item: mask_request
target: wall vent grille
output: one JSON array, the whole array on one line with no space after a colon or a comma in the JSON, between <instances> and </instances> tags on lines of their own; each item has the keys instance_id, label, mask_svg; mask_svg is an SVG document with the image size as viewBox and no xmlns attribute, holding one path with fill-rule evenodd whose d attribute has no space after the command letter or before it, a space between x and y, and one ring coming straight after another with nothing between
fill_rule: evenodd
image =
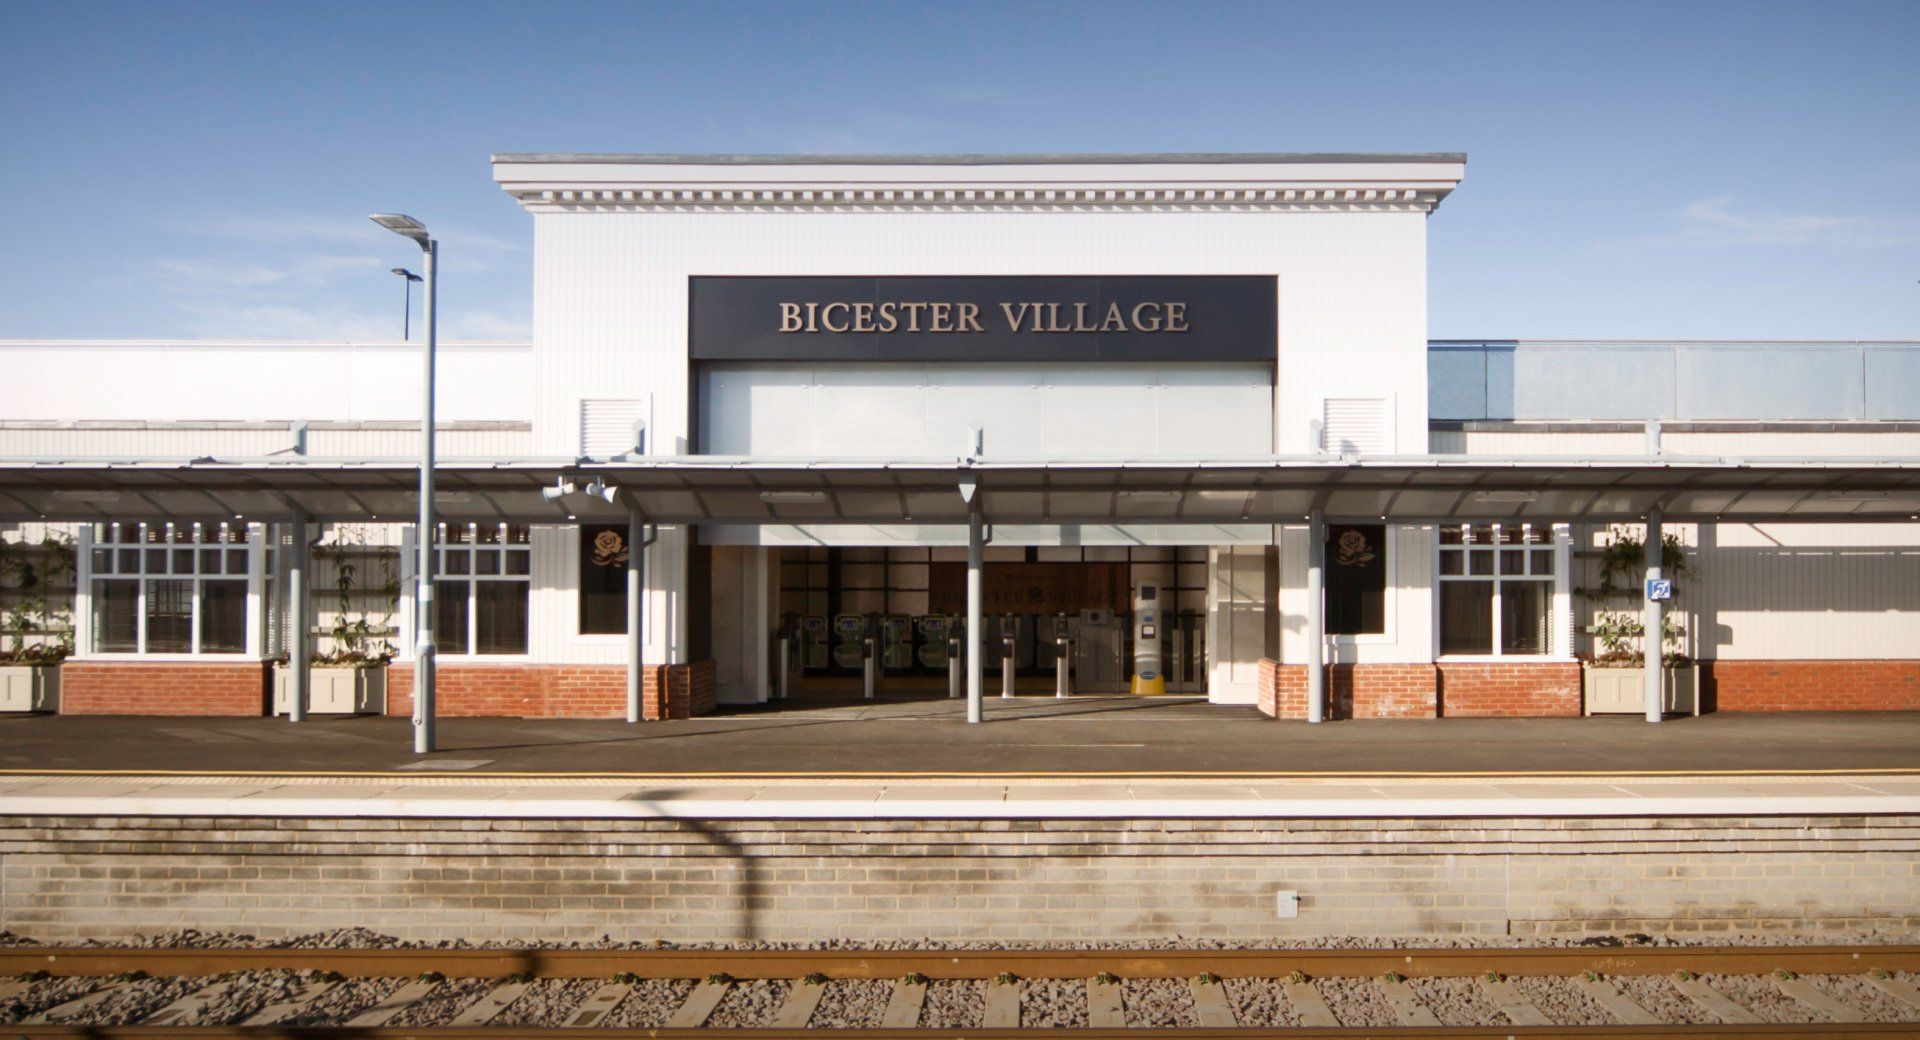
<instances>
[{"instance_id":1,"label":"wall vent grille","mask_svg":"<svg viewBox=\"0 0 1920 1040\"><path fill-rule=\"evenodd\" d=\"M634 449L634 424L648 419L648 402L644 399L582 399L580 411L580 455L601 458L632 453Z\"/></svg>"},{"instance_id":2,"label":"wall vent grille","mask_svg":"<svg viewBox=\"0 0 1920 1040\"><path fill-rule=\"evenodd\" d=\"M1391 454L1394 448L1392 413L1389 400L1385 398L1328 398L1323 400L1323 434L1322 449L1328 453Z\"/></svg>"}]
</instances>

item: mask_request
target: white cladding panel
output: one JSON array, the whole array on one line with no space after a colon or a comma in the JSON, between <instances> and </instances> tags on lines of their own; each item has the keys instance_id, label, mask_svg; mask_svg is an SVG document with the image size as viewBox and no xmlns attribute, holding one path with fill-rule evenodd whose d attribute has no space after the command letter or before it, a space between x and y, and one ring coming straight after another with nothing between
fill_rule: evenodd
<instances>
[{"instance_id":1,"label":"white cladding panel","mask_svg":"<svg viewBox=\"0 0 1920 1040\"><path fill-rule=\"evenodd\" d=\"M1327 661L1334 663L1374 664L1387 663L1421 663L1433 660L1435 646L1433 584L1434 529L1429 526L1388 526L1387 531L1388 573L1384 633L1327 637ZM1308 527L1288 526L1282 529L1280 560L1282 575L1280 661L1298 663L1306 661L1311 643L1306 639Z\"/></svg>"},{"instance_id":2,"label":"white cladding panel","mask_svg":"<svg viewBox=\"0 0 1920 1040\"><path fill-rule=\"evenodd\" d=\"M1735 660L1860 659L1910 659L1920 655L1920 524L1704 524L1694 531L1696 579L1682 583L1680 605L1695 617L1692 652L1698 656Z\"/></svg>"},{"instance_id":3,"label":"white cladding panel","mask_svg":"<svg viewBox=\"0 0 1920 1040\"><path fill-rule=\"evenodd\" d=\"M913 457L966 454L970 427L983 428L987 454L1054 457L1239 455L1267 453L1272 443L1271 365L1017 365L992 368L945 364L838 364L814 366L777 365L722 367L701 374L699 448L714 454Z\"/></svg>"},{"instance_id":4,"label":"white cladding panel","mask_svg":"<svg viewBox=\"0 0 1920 1040\"><path fill-rule=\"evenodd\" d=\"M1420 451L1426 444L1425 214L1416 212L1048 211L937 212L644 212L538 213L536 224L535 319L539 392L535 421L538 452L568 453L576 449L580 399L656 395L654 453L679 451L690 431L687 341L688 277L695 275L877 275L1264 274L1278 277L1278 451L1306 454L1324 396L1393 399L1397 450Z\"/></svg>"},{"instance_id":5,"label":"white cladding panel","mask_svg":"<svg viewBox=\"0 0 1920 1040\"><path fill-rule=\"evenodd\" d=\"M419 421L422 351L421 343L256 343L72 342L59 344L0 341L0 361L7 373L4 418L11 420L270 420ZM533 352L526 344L442 344L438 351L437 418L442 421L530 419L532 410Z\"/></svg>"}]
</instances>

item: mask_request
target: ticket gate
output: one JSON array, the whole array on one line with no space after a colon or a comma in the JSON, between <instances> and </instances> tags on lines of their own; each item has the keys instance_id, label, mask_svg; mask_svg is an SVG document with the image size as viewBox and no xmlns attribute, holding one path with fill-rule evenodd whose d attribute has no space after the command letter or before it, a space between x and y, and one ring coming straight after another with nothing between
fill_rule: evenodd
<instances>
[{"instance_id":1,"label":"ticket gate","mask_svg":"<svg viewBox=\"0 0 1920 1040\"><path fill-rule=\"evenodd\" d=\"M1077 689L1082 692L1117 692L1123 688L1127 674L1124 662L1126 642L1126 621L1109 610L1085 610L1080 613L1071 650L1074 657L1073 669Z\"/></svg>"},{"instance_id":2,"label":"ticket gate","mask_svg":"<svg viewBox=\"0 0 1920 1040\"><path fill-rule=\"evenodd\" d=\"M879 632L880 650L880 667L889 672L900 672L912 669L915 662L915 628L913 616L902 613L885 615L881 620Z\"/></svg>"},{"instance_id":3,"label":"ticket gate","mask_svg":"<svg viewBox=\"0 0 1920 1040\"><path fill-rule=\"evenodd\" d=\"M859 614L839 614L833 618L833 634L832 663L835 668L846 671L860 671L866 652L865 643L869 628L867 616Z\"/></svg>"},{"instance_id":4,"label":"ticket gate","mask_svg":"<svg viewBox=\"0 0 1920 1040\"><path fill-rule=\"evenodd\" d=\"M808 670L822 670L828 667L829 655L829 629L827 616L821 615L805 615L799 618L799 649L798 653L800 668Z\"/></svg>"},{"instance_id":5,"label":"ticket gate","mask_svg":"<svg viewBox=\"0 0 1920 1040\"><path fill-rule=\"evenodd\" d=\"M918 618L916 624L916 643L915 654L917 663L922 669L937 671L947 669L949 654L948 640L953 628L947 615L929 614Z\"/></svg>"},{"instance_id":6,"label":"ticket gate","mask_svg":"<svg viewBox=\"0 0 1920 1040\"><path fill-rule=\"evenodd\" d=\"M1166 671L1169 690L1181 692L1205 692L1207 688L1206 618L1202 611L1184 610L1168 617L1169 638L1166 645L1167 663Z\"/></svg>"}]
</instances>

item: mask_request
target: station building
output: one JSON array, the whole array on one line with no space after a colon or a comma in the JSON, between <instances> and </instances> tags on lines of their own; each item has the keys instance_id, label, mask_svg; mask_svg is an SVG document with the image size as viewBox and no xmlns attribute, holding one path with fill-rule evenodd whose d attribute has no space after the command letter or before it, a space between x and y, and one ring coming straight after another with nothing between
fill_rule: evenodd
<instances>
[{"instance_id":1,"label":"station building","mask_svg":"<svg viewBox=\"0 0 1920 1040\"><path fill-rule=\"evenodd\" d=\"M986 692L1054 693L1063 651L1073 693L1167 692L1294 718L1639 713L1644 679L1599 675L1656 608L1680 665L1660 684L1667 712L1920 709L1920 343L1429 341L1426 226L1464 175L1464 155L780 156L496 155L494 178L534 218L534 328L531 343L442 343L439 362L438 713L617 718L639 687L647 717L688 716L724 706L864 693L870 665L879 696L948 694L959 631L971 631ZM0 649L70 641L54 699L23 678L7 703L94 714L262 714L276 710L274 665L304 628L322 657L393 651L393 663L311 691L315 710L410 712L419 342L52 342L1 341L0 507L11 568L0 580ZM1652 528L1673 598L1648 603L1639 544ZM310 592L290 602L295 566Z\"/></svg>"}]
</instances>

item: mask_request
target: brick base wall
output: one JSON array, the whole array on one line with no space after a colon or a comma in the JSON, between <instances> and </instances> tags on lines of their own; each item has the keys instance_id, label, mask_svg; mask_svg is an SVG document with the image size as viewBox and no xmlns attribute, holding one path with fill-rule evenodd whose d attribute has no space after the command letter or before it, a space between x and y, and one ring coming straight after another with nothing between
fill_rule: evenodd
<instances>
[{"instance_id":1,"label":"brick base wall","mask_svg":"<svg viewBox=\"0 0 1920 1040\"><path fill-rule=\"evenodd\" d=\"M1701 662L1702 695L1708 709L1722 711L1779 711L1920 710L1920 660L1801 660L1745 661L1712 660Z\"/></svg>"},{"instance_id":2,"label":"brick base wall","mask_svg":"<svg viewBox=\"0 0 1920 1040\"><path fill-rule=\"evenodd\" d=\"M1432 664L1337 664L1328 666L1328 709L1330 718L1431 718L1437 715L1437 672ZM1307 718L1307 666L1285 665L1264 658L1261 662L1257 702L1263 712L1278 718Z\"/></svg>"},{"instance_id":3,"label":"brick base wall","mask_svg":"<svg viewBox=\"0 0 1920 1040\"><path fill-rule=\"evenodd\" d=\"M276 938L354 926L413 940L698 942L939 939L1115 942L1180 936L1230 942L1336 935L1370 936L1802 933L1920 928L1920 819L1909 815L1563 819L823 820L222 818L216 821L129 817L0 817L0 928L46 942L114 940L192 928ZM1272 911L1277 890L1299 891L1299 916L1281 920Z\"/></svg>"},{"instance_id":4,"label":"brick base wall","mask_svg":"<svg viewBox=\"0 0 1920 1040\"><path fill-rule=\"evenodd\" d=\"M61 666L61 714L85 715L262 716L267 713L270 684L269 663L258 661L237 661L222 663L150 661L68 661Z\"/></svg>"},{"instance_id":5,"label":"brick base wall","mask_svg":"<svg viewBox=\"0 0 1920 1040\"><path fill-rule=\"evenodd\" d=\"M1582 713L1583 685L1581 666L1577 661L1525 663L1439 663L1439 713L1443 716L1508 716L1523 717L1578 716Z\"/></svg>"},{"instance_id":6,"label":"brick base wall","mask_svg":"<svg viewBox=\"0 0 1920 1040\"><path fill-rule=\"evenodd\" d=\"M622 718L626 711L626 669L620 665L489 664L464 662L456 664L442 663L436 670L436 715L450 717ZM712 712L716 703L715 669L711 660L688 664L648 666L643 673L642 706L644 719L687 718ZM406 716L413 712L413 667L408 663L389 666L387 714Z\"/></svg>"}]
</instances>

